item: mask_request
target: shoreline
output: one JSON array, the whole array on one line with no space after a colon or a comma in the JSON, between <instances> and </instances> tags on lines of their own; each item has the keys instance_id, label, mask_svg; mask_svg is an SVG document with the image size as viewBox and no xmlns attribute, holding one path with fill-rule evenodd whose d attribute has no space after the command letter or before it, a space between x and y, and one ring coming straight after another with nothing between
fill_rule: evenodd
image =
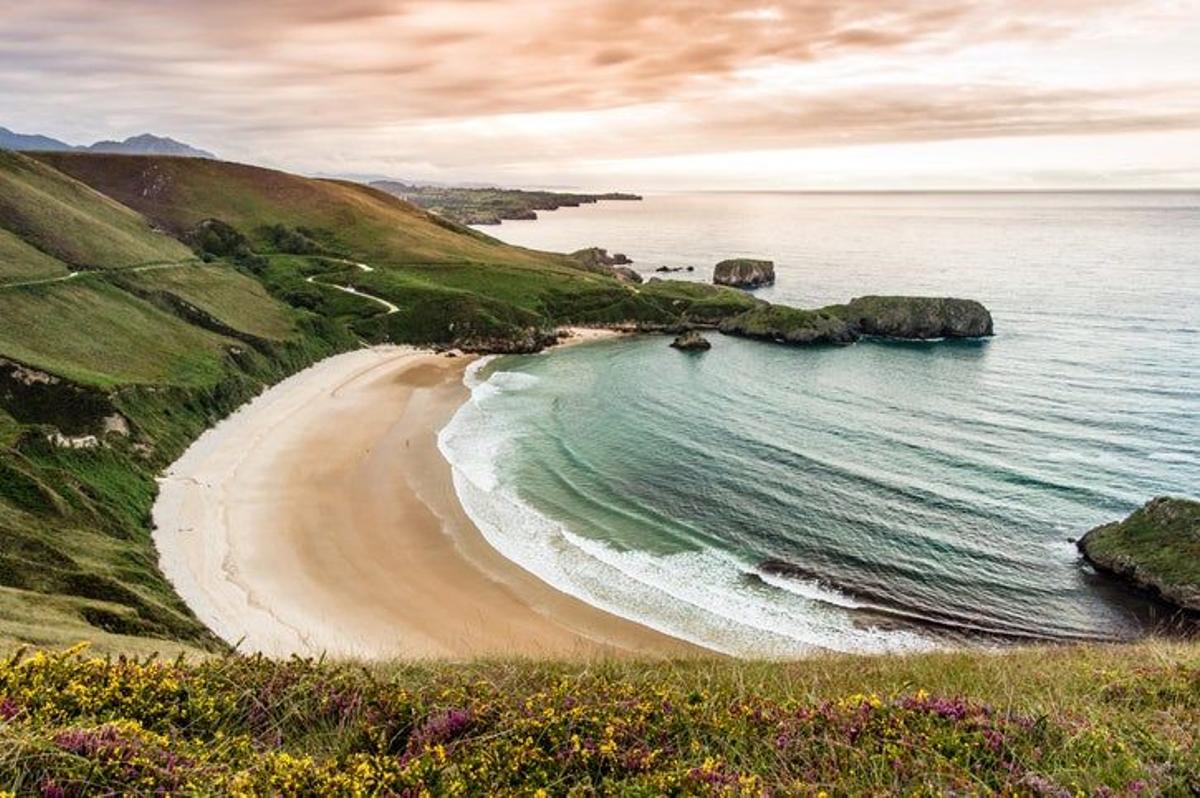
<instances>
[{"instance_id":1,"label":"shoreline","mask_svg":"<svg viewBox=\"0 0 1200 798\"><path fill-rule=\"evenodd\" d=\"M680 657L716 654L603 611L558 591L499 554L467 518L455 493L450 467L437 448L437 434L469 395L461 377L474 356L450 357L412 348L389 346L358 350L329 358L273 386L201 436L160 479L160 493L153 510L154 538L164 573L195 614L218 635L242 651L354 658L456 659L483 656L594 658L618 656ZM621 334L598 329L569 337L567 346Z\"/></svg>"}]
</instances>

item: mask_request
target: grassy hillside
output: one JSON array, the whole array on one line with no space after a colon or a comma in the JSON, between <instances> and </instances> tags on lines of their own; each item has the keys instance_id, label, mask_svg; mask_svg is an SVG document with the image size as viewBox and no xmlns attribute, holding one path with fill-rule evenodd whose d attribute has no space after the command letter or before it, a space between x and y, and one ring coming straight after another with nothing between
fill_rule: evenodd
<instances>
[{"instance_id":1,"label":"grassy hillside","mask_svg":"<svg viewBox=\"0 0 1200 798\"><path fill-rule=\"evenodd\" d=\"M126 794L365 795L585 795L838 796L861 795L1188 796L1200 789L1200 649L1192 645L1141 644L1136 646L1037 649L994 655L958 653L900 657L822 657L786 664L704 661L651 665L640 663L491 663L381 667L370 670L294 660L278 663L256 658L215 659L200 664L116 662L41 655L0 664L0 787L40 795Z\"/></svg>"},{"instance_id":2,"label":"grassy hillside","mask_svg":"<svg viewBox=\"0 0 1200 798\"><path fill-rule=\"evenodd\" d=\"M29 157L0 150L0 226L32 247L75 268L84 269L121 268L159 262L168 262L192 258L192 253L178 241L152 229L146 220L133 211Z\"/></svg>"},{"instance_id":3,"label":"grassy hillside","mask_svg":"<svg viewBox=\"0 0 1200 798\"><path fill-rule=\"evenodd\" d=\"M203 265L186 245L159 232L136 212L35 160L0 152L0 254L5 264L0 292L0 640L56 644L87 637L112 650L215 648L219 644L192 616L160 574L149 532L149 514L155 491L154 475L201 431L268 384L318 358L353 345L355 337L317 315L288 306L269 295L260 282L225 260ZM89 269L68 279L68 270Z\"/></svg>"},{"instance_id":4,"label":"grassy hillside","mask_svg":"<svg viewBox=\"0 0 1200 798\"><path fill-rule=\"evenodd\" d=\"M339 314L364 339L453 345L490 350L539 348L547 331L560 324L635 322L672 326L688 319L696 303L701 314L721 304L746 310L754 303L741 292L702 286L683 288L665 283L631 286L618 282L608 270L587 268L569 257L513 247L430 214L384 192L354 183L310 179L255 167L215 161L44 153L38 158L140 212L156 224L218 257L236 256L277 295L298 306L325 313L327 303L349 304L306 279L350 285L399 305L401 312L384 318L367 302L360 313ZM214 219L222 235L210 235Z\"/></svg>"},{"instance_id":5,"label":"grassy hillside","mask_svg":"<svg viewBox=\"0 0 1200 798\"><path fill-rule=\"evenodd\" d=\"M0 285L65 276L70 270L64 263L27 244L22 238L4 229L0 229Z\"/></svg>"}]
</instances>

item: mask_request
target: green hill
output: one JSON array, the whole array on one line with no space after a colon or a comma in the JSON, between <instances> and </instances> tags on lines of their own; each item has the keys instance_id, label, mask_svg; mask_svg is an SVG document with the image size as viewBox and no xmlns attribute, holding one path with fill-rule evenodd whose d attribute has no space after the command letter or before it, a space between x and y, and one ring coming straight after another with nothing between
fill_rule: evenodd
<instances>
[{"instance_id":1,"label":"green hill","mask_svg":"<svg viewBox=\"0 0 1200 798\"><path fill-rule=\"evenodd\" d=\"M193 254L177 240L156 231L138 214L38 161L15 153L0 150L0 227L23 240L28 245L76 269L97 269L120 268L189 259Z\"/></svg>"}]
</instances>

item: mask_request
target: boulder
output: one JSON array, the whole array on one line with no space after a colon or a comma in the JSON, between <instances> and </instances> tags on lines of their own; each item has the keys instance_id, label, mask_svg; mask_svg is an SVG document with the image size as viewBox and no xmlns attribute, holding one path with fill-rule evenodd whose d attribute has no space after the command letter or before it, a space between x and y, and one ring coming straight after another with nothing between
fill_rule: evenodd
<instances>
[{"instance_id":1,"label":"boulder","mask_svg":"<svg viewBox=\"0 0 1200 798\"><path fill-rule=\"evenodd\" d=\"M750 289L773 284L775 280L774 265L772 261L741 258L721 261L714 269L713 280L714 284Z\"/></svg>"},{"instance_id":2,"label":"boulder","mask_svg":"<svg viewBox=\"0 0 1200 798\"><path fill-rule=\"evenodd\" d=\"M704 351L711 348L711 343L696 330L688 330L678 335L669 346L684 351Z\"/></svg>"}]
</instances>

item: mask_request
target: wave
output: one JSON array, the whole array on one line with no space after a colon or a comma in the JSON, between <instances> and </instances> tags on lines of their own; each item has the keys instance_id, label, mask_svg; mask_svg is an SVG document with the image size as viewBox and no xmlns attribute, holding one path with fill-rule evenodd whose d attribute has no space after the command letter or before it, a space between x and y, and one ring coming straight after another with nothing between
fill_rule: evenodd
<instances>
[{"instance_id":1,"label":"wave","mask_svg":"<svg viewBox=\"0 0 1200 798\"><path fill-rule=\"evenodd\" d=\"M452 467L453 482L463 508L491 546L508 559L555 588L614 615L722 653L748 657L790 657L820 649L861 652L914 651L937 647L933 638L912 630L863 627L853 613L853 600L817 586L791 584L789 590L745 577L755 566L724 551L700 545L689 550L664 555L620 547L559 523L523 500L517 487L506 480L502 465L512 457L519 428L519 405L503 401L503 395L536 388L536 376L500 370L484 376L489 359L471 365L464 380L472 395L438 436L439 448Z\"/></svg>"}]
</instances>

